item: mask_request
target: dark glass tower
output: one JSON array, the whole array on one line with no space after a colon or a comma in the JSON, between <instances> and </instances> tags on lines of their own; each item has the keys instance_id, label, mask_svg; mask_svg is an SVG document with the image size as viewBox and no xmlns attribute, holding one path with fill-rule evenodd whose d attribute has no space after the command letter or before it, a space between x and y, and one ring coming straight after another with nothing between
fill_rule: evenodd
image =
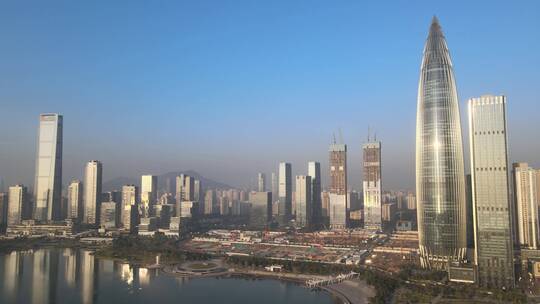
<instances>
[{"instance_id":1,"label":"dark glass tower","mask_svg":"<svg viewBox=\"0 0 540 304\"><path fill-rule=\"evenodd\" d=\"M463 151L458 98L452 64L447 45L438 20L434 16L424 50L418 92L416 143L416 182L418 205L419 244L421 263L425 268L445 268L449 261L462 261L466 254L466 208Z\"/></svg>"}]
</instances>

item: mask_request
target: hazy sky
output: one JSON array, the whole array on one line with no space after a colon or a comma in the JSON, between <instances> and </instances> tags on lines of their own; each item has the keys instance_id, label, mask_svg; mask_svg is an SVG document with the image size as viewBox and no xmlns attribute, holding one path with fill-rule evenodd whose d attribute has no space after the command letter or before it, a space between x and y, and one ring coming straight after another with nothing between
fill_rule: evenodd
<instances>
[{"instance_id":1,"label":"hazy sky","mask_svg":"<svg viewBox=\"0 0 540 304\"><path fill-rule=\"evenodd\" d=\"M412 189L414 185L414 161L416 98L422 51L432 16L438 15L453 58L462 113L467 99L489 93L507 95L511 161L525 161L540 168L540 1L386 1L290 1L1 1L0 7L0 174L9 185L18 182L33 185L35 149L39 113L55 111L64 115L64 184L73 178L81 178L84 162L95 158L104 162L104 180L116 177L192 169L210 178L237 186L254 185L257 172L276 172L280 160L292 162L293 174L306 174L308 160L321 160L323 172L328 171L328 148L333 132L341 128L348 150L350 186L360 189L361 144L366 139L368 124L383 142L383 187L387 189Z\"/></svg>"}]
</instances>

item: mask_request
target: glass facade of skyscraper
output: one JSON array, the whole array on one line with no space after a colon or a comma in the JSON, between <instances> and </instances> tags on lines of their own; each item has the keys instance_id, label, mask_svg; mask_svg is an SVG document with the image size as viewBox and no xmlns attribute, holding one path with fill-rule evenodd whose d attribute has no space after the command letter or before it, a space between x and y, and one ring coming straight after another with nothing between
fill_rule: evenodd
<instances>
[{"instance_id":1,"label":"glass facade of skyscraper","mask_svg":"<svg viewBox=\"0 0 540 304\"><path fill-rule=\"evenodd\" d=\"M421 263L426 268L445 268L448 261L459 261L465 258L466 252L466 219L465 186L462 139L458 98L452 64L445 39L437 19L434 17L425 46L421 68L418 92L416 141L416 187L417 191L419 244Z\"/></svg>"},{"instance_id":2,"label":"glass facade of skyscraper","mask_svg":"<svg viewBox=\"0 0 540 304\"><path fill-rule=\"evenodd\" d=\"M511 207L509 199L508 176L506 117L506 98L502 96L484 96L469 100L469 131L471 159L471 177L474 227L475 235L475 262L478 272L478 283L485 287L504 287L509 288L514 286L513 244L511 222Z\"/></svg>"},{"instance_id":3,"label":"glass facade of skyscraper","mask_svg":"<svg viewBox=\"0 0 540 304\"><path fill-rule=\"evenodd\" d=\"M38 140L36 162L36 170L34 194L35 204L33 216L35 220L42 221L61 220L61 193L62 171L62 152L63 116L56 114L41 114L38 135Z\"/></svg>"}]
</instances>

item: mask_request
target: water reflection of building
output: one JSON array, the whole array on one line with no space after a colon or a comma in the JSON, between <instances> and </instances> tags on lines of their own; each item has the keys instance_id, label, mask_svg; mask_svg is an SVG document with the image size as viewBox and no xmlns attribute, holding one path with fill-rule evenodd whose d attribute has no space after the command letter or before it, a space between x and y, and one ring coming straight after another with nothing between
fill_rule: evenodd
<instances>
[{"instance_id":1,"label":"water reflection of building","mask_svg":"<svg viewBox=\"0 0 540 304\"><path fill-rule=\"evenodd\" d=\"M58 254L60 253L42 249L34 252L33 257L32 279L31 298L31 302L35 304L44 303L56 303L56 288L58 276Z\"/></svg>"},{"instance_id":2,"label":"water reflection of building","mask_svg":"<svg viewBox=\"0 0 540 304\"><path fill-rule=\"evenodd\" d=\"M142 267L138 269L139 280L139 284L142 286L147 286L150 282L150 275L147 268L144 268Z\"/></svg>"},{"instance_id":3,"label":"water reflection of building","mask_svg":"<svg viewBox=\"0 0 540 304\"><path fill-rule=\"evenodd\" d=\"M76 283L77 269L77 260L76 251L70 248L67 248L62 251L63 260L64 264L64 276L66 284L71 288L75 287Z\"/></svg>"},{"instance_id":4,"label":"water reflection of building","mask_svg":"<svg viewBox=\"0 0 540 304\"><path fill-rule=\"evenodd\" d=\"M11 252L11 253L4 255L4 276L2 284L3 286L3 291L6 296L6 300L9 302L16 302L16 298L17 292L19 288L19 282L20 276L22 272L22 258L18 252Z\"/></svg>"},{"instance_id":5,"label":"water reflection of building","mask_svg":"<svg viewBox=\"0 0 540 304\"><path fill-rule=\"evenodd\" d=\"M120 264L119 272L121 280L125 282L129 285L132 285L134 277L133 270L129 263L120 263L119 266Z\"/></svg>"},{"instance_id":6,"label":"water reflection of building","mask_svg":"<svg viewBox=\"0 0 540 304\"><path fill-rule=\"evenodd\" d=\"M103 259L104 260L99 260L99 264L98 262L99 268L99 273L113 273L114 271L114 262L113 260Z\"/></svg>"},{"instance_id":7,"label":"water reflection of building","mask_svg":"<svg viewBox=\"0 0 540 304\"><path fill-rule=\"evenodd\" d=\"M94 291L95 269L96 271L94 257L91 251L82 250L80 256L81 278L81 300L83 304L92 303L94 299Z\"/></svg>"}]
</instances>

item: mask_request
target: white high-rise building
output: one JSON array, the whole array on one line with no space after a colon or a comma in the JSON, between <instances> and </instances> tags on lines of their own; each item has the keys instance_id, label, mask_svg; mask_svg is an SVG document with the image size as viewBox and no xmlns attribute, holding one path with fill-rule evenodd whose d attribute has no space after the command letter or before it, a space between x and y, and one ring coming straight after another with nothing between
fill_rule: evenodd
<instances>
[{"instance_id":1,"label":"white high-rise building","mask_svg":"<svg viewBox=\"0 0 540 304\"><path fill-rule=\"evenodd\" d=\"M538 209L540 192L538 188L538 178L540 178L540 171L529 167L527 163L513 163L514 190L515 202L516 204L518 239L521 246L530 249L539 249L539 216Z\"/></svg>"},{"instance_id":2,"label":"white high-rise building","mask_svg":"<svg viewBox=\"0 0 540 304\"><path fill-rule=\"evenodd\" d=\"M87 163L85 169L84 179L83 202L84 206L83 215L83 223L92 225L99 224L100 207L101 203L102 181L102 163L96 160L92 160Z\"/></svg>"},{"instance_id":3,"label":"white high-rise building","mask_svg":"<svg viewBox=\"0 0 540 304\"><path fill-rule=\"evenodd\" d=\"M38 221L44 221L61 220L62 214L61 208L62 168L62 149L63 119L62 115L56 114L41 114L38 135L38 144L37 149L34 194L34 213L33 218Z\"/></svg>"},{"instance_id":4,"label":"white high-rise building","mask_svg":"<svg viewBox=\"0 0 540 304\"><path fill-rule=\"evenodd\" d=\"M8 205L7 224L8 226L21 224L21 220L25 217L28 210L28 201L27 188L23 185L10 186L8 192Z\"/></svg>"},{"instance_id":5,"label":"white high-rise building","mask_svg":"<svg viewBox=\"0 0 540 304\"><path fill-rule=\"evenodd\" d=\"M68 192L67 217L71 219L76 219L81 220L83 215L83 185L81 181L77 180L72 180L68 187Z\"/></svg>"},{"instance_id":6,"label":"white high-rise building","mask_svg":"<svg viewBox=\"0 0 540 304\"><path fill-rule=\"evenodd\" d=\"M478 282L482 287L512 288L514 284L513 239L511 211L512 207L510 201L508 179L508 165L506 115L506 98L502 96L481 96L483 97L470 99L468 104L472 195L475 248L475 261Z\"/></svg>"},{"instance_id":7,"label":"white high-rise building","mask_svg":"<svg viewBox=\"0 0 540 304\"><path fill-rule=\"evenodd\" d=\"M370 142L368 137L368 142L363 145L363 184L364 206L364 228L381 231L382 229L382 206L381 157L381 141L376 141Z\"/></svg>"},{"instance_id":8,"label":"white high-rise building","mask_svg":"<svg viewBox=\"0 0 540 304\"><path fill-rule=\"evenodd\" d=\"M137 225L138 219L138 196L138 187L134 185L124 185L122 188L122 201L120 211L121 226L127 230L132 230Z\"/></svg>"},{"instance_id":9,"label":"white high-rise building","mask_svg":"<svg viewBox=\"0 0 540 304\"><path fill-rule=\"evenodd\" d=\"M157 176L153 175L143 175L141 178L141 198L140 202L141 202L140 208L141 208L140 212L142 217L149 217L153 207L156 204L158 196L157 187Z\"/></svg>"},{"instance_id":10,"label":"white high-rise building","mask_svg":"<svg viewBox=\"0 0 540 304\"><path fill-rule=\"evenodd\" d=\"M296 176L295 200L296 204L296 223L297 227L309 227L312 223L312 182L310 176Z\"/></svg>"}]
</instances>

